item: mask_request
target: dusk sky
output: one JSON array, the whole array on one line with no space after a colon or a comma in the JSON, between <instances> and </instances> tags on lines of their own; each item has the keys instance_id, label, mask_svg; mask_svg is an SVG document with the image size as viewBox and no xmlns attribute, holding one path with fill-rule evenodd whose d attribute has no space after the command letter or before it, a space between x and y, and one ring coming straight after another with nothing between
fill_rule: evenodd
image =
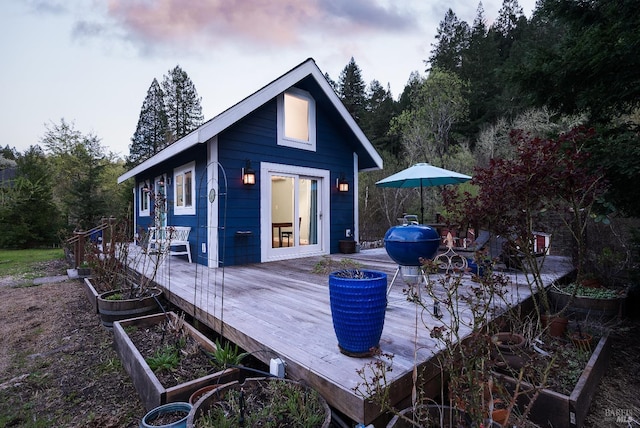
<instances>
[{"instance_id":1,"label":"dusk sky","mask_svg":"<svg viewBox=\"0 0 640 428\"><path fill-rule=\"evenodd\" d=\"M40 141L48 124L59 124L62 117L82 133L96 135L108 151L126 156L146 93L154 77L160 81L177 64L190 76L200 96L205 120L210 119L310 57L314 58L320 69L337 81L342 70L353 56L367 84L376 78L385 88L388 83L396 100L413 70L423 73L439 24L450 7L460 19L472 24L479 2L464 0L54 0L3 0L0 7L3 24L0 30L0 53L4 61L1 68L0 126L3 131L1 146L15 147L21 152ZM483 0L488 26L497 16L502 0ZM519 0L529 18L536 0Z\"/></svg>"}]
</instances>

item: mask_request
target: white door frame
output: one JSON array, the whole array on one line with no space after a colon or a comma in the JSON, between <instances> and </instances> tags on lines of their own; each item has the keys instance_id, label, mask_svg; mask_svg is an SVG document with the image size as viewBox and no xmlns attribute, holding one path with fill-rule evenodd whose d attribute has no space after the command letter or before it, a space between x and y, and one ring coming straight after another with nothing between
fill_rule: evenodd
<instances>
[{"instance_id":1,"label":"white door frame","mask_svg":"<svg viewBox=\"0 0 640 428\"><path fill-rule=\"evenodd\" d=\"M261 260L263 262L329 254L330 232L330 171L312 168L281 164L261 162L260 169L260 198ZM276 174L293 175L301 177L318 179L318 189L319 227L318 244L309 247L301 246L277 248L272 248L271 185L270 174ZM296 206L298 201L294 201Z\"/></svg>"}]
</instances>

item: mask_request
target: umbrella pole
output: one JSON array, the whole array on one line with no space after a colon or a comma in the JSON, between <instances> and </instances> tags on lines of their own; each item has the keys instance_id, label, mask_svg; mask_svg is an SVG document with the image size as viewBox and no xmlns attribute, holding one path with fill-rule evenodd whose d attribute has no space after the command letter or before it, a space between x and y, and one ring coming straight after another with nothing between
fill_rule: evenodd
<instances>
[{"instance_id":1,"label":"umbrella pole","mask_svg":"<svg viewBox=\"0 0 640 428\"><path fill-rule=\"evenodd\" d=\"M424 224L424 214L423 195L423 188L422 181L421 179L420 186L421 212L421 224Z\"/></svg>"}]
</instances>

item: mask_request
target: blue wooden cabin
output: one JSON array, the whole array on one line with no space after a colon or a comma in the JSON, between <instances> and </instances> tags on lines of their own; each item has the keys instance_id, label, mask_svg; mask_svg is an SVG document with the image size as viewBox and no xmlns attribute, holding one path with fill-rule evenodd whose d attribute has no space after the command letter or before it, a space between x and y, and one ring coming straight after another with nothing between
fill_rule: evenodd
<instances>
[{"instance_id":1,"label":"blue wooden cabin","mask_svg":"<svg viewBox=\"0 0 640 428\"><path fill-rule=\"evenodd\" d=\"M119 177L119 184L130 178L135 178L135 228L142 233L150 226L191 226L188 240L194 261L212 267L279 260L338 252L339 240L358 237L358 171L382 169L382 159L348 112L314 61L308 59L144 162Z\"/></svg>"}]
</instances>

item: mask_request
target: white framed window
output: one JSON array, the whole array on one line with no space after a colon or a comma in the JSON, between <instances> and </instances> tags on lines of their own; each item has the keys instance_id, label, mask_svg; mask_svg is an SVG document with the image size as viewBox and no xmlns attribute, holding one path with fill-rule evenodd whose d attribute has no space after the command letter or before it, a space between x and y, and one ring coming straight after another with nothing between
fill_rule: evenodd
<instances>
[{"instance_id":1,"label":"white framed window","mask_svg":"<svg viewBox=\"0 0 640 428\"><path fill-rule=\"evenodd\" d=\"M139 213L140 216L150 216L150 193L149 184L146 181L139 183L138 188Z\"/></svg>"},{"instance_id":2,"label":"white framed window","mask_svg":"<svg viewBox=\"0 0 640 428\"><path fill-rule=\"evenodd\" d=\"M316 116L315 101L308 92L295 88L291 88L278 97L277 101L278 119L278 145L297 148L312 151L316 151Z\"/></svg>"},{"instance_id":3,"label":"white framed window","mask_svg":"<svg viewBox=\"0 0 640 428\"><path fill-rule=\"evenodd\" d=\"M195 202L195 161L175 169L173 178L174 186L174 214L179 215L194 215L196 211Z\"/></svg>"}]
</instances>

